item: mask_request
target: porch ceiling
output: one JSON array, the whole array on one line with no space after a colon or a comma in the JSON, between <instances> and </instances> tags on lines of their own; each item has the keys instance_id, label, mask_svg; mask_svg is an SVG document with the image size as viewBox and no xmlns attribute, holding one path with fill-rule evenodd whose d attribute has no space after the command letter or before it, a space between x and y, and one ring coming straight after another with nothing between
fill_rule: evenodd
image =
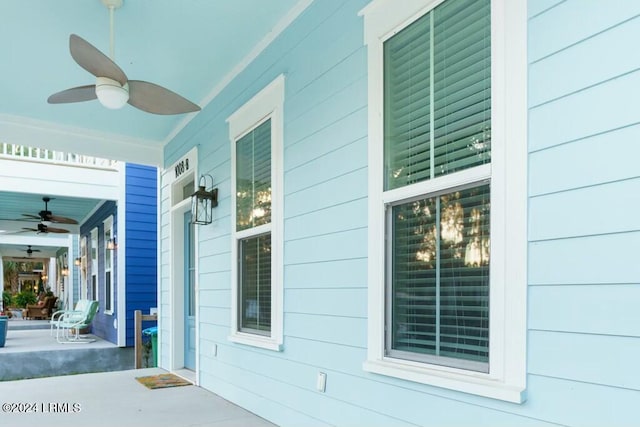
<instances>
[{"instance_id":1,"label":"porch ceiling","mask_svg":"<svg viewBox=\"0 0 640 427\"><path fill-rule=\"evenodd\" d=\"M67 237L71 234L77 234L79 230L78 225L50 223L50 226L68 230L71 233L39 233L23 230L23 227L30 228L37 228L39 221L30 219L22 214L38 215L44 208L43 195L37 194L30 194L0 191L0 256L5 257L26 257L27 245L32 245L34 249L41 249L41 253L34 253L32 258L53 256L60 247L69 245ZM94 199L48 195L52 197L47 209L55 215L76 219L80 224L98 204L103 201Z\"/></svg>"},{"instance_id":2,"label":"porch ceiling","mask_svg":"<svg viewBox=\"0 0 640 427\"><path fill-rule=\"evenodd\" d=\"M52 106L46 102L49 95L71 87L94 84L96 79L74 62L69 53L69 35L73 33L85 39L107 55L109 51L109 13L100 0L3 0L0 38L0 141L110 158L157 165L161 162L163 145L188 121L199 113L165 116L149 114L127 105L120 110L107 110L96 101ZM255 51L257 46L274 35L312 0L281 0L269 2L261 0L210 1L152 0L124 0L124 5L115 12L115 60L130 78L149 81L169 88L203 107Z\"/></svg>"}]
</instances>

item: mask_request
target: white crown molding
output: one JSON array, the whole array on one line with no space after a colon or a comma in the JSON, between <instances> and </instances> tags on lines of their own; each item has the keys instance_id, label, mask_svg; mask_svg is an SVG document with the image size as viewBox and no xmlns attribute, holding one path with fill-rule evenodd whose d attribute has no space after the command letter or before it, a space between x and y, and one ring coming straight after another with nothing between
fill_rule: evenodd
<instances>
[{"instance_id":1,"label":"white crown molding","mask_svg":"<svg viewBox=\"0 0 640 427\"><path fill-rule=\"evenodd\" d=\"M0 114L0 129L2 136L2 142L30 146L60 151L64 151L109 159L155 166L161 166L163 162L163 144L159 141L97 131L84 128L61 125L56 123L17 116L4 114Z\"/></svg>"},{"instance_id":2,"label":"white crown molding","mask_svg":"<svg viewBox=\"0 0 640 427\"><path fill-rule=\"evenodd\" d=\"M258 42L250 52L218 83L206 97L201 100L199 104L203 109L231 83L243 70L257 58L262 51L267 47L292 23L298 18L298 16L312 4L314 0L300 0L274 27L263 39ZM170 141L178 135L196 116L196 114L191 114L183 119L163 141L163 146L167 145Z\"/></svg>"}]
</instances>

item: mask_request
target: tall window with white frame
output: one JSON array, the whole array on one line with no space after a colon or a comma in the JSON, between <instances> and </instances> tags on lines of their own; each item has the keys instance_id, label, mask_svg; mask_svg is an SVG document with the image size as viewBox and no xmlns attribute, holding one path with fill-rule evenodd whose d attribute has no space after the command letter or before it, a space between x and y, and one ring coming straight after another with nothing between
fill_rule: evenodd
<instances>
[{"instance_id":1,"label":"tall window with white frame","mask_svg":"<svg viewBox=\"0 0 640 427\"><path fill-rule=\"evenodd\" d=\"M526 376L526 265L526 81L516 77L526 72L526 31L526 7L506 0L448 0L397 2L392 0L372 0L362 13L365 17L365 39L368 45L369 99L369 334L368 357L364 367L371 372L517 402L522 401Z\"/></svg>"},{"instance_id":2,"label":"tall window with white frame","mask_svg":"<svg viewBox=\"0 0 640 427\"><path fill-rule=\"evenodd\" d=\"M384 190L387 195L387 283L388 291L386 353L395 357L488 372L489 348L489 266L490 170L485 166L491 162L491 103L490 0L473 1L449 0L437 7L384 43Z\"/></svg>"},{"instance_id":3,"label":"tall window with white frame","mask_svg":"<svg viewBox=\"0 0 640 427\"><path fill-rule=\"evenodd\" d=\"M265 335L270 335L271 325L271 137L271 120L267 120L236 141L236 232L238 256L239 311L238 326L239 331Z\"/></svg>"},{"instance_id":4,"label":"tall window with white frame","mask_svg":"<svg viewBox=\"0 0 640 427\"><path fill-rule=\"evenodd\" d=\"M282 229L282 189L281 168L282 146L282 111L284 91L284 77L280 76L237 111L228 119L232 146L232 219L233 223L232 242L232 255L236 261L233 268L232 295L232 329L230 340L279 351L282 341L282 295L283 289L281 277Z\"/></svg>"},{"instance_id":5,"label":"tall window with white frame","mask_svg":"<svg viewBox=\"0 0 640 427\"><path fill-rule=\"evenodd\" d=\"M81 298L86 299L88 298L88 286L87 263L87 237L83 236L80 241L80 277L82 289L82 293Z\"/></svg>"},{"instance_id":6,"label":"tall window with white frame","mask_svg":"<svg viewBox=\"0 0 640 427\"><path fill-rule=\"evenodd\" d=\"M98 228L93 228L90 233L90 242L91 262L90 266L91 276L91 297L94 301L99 299L98 294Z\"/></svg>"},{"instance_id":7,"label":"tall window with white frame","mask_svg":"<svg viewBox=\"0 0 640 427\"><path fill-rule=\"evenodd\" d=\"M107 247L108 243L113 237L113 217L110 217L104 221L104 264L105 286L105 313L109 314L113 312L114 286L113 285L113 266L114 250L109 250Z\"/></svg>"}]
</instances>

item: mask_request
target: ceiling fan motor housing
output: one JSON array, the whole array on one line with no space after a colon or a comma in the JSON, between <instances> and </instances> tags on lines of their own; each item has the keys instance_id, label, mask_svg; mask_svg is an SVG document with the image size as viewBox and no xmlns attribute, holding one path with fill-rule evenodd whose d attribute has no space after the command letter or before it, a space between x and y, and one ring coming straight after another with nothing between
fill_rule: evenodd
<instances>
[{"instance_id":1,"label":"ceiling fan motor housing","mask_svg":"<svg viewBox=\"0 0 640 427\"><path fill-rule=\"evenodd\" d=\"M101 104L107 108L112 109L120 109L127 103L129 96L128 83L125 83L123 87L118 81L104 77L97 77L96 82L96 95Z\"/></svg>"}]
</instances>

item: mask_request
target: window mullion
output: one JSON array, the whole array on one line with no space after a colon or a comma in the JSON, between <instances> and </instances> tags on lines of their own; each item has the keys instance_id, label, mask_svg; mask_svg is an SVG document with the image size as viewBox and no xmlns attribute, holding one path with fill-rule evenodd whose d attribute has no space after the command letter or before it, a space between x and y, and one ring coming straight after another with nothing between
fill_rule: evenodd
<instances>
[{"instance_id":1,"label":"window mullion","mask_svg":"<svg viewBox=\"0 0 640 427\"><path fill-rule=\"evenodd\" d=\"M255 175L256 169L255 144L255 128L251 134L251 141L252 159L251 164L252 169L251 173L252 179L251 178L252 197L251 195L252 201L252 212L256 207L256 179ZM255 225L255 219L252 214L252 221Z\"/></svg>"},{"instance_id":2,"label":"window mullion","mask_svg":"<svg viewBox=\"0 0 640 427\"><path fill-rule=\"evenodd\" d=\"M434 65L434 43L435 45L434 37L434 12L430 11L430 44L429 53L430 51L429 68L430 73L429 77L430 81L429 88L430 93L429 97L430 119L430 168L429 166L430 174L430 178L433 179L435 175L435 104L434 99L435 89L434 78L435 74Z\"/></svg>"},{"instance_id":3,"label":"window mullion","mask_svg":"<svg viewBox=\"0 0 640 427\"><path fill-rule=\"evenodd\" d=\"M441 267L440 262L440 249L441 229L440 225L441 217L441 210L440 197L436 197L436 217L435 240L435 262L436 276L435 280L436 284L435 295L436 310L435 317L435 353L438 357L440 354L440 313L441 309L440 298L440 271Z\"/></svg>"},{"instance_id":4,"label":"window mullion","mask_svg":"<svg viewBox=\"0 0 640 427\"><path fill-rule=\"evenodd\" d=\"M382 202L385 204L393 204L399 201L410 199L410 198L427 194L434 194L447 192L454 188L458 188L490 180L491 176L491 164L485 164L450 174L437 176L432 180L428 180L382 192Z\"/></svg>"}]
</instances>

